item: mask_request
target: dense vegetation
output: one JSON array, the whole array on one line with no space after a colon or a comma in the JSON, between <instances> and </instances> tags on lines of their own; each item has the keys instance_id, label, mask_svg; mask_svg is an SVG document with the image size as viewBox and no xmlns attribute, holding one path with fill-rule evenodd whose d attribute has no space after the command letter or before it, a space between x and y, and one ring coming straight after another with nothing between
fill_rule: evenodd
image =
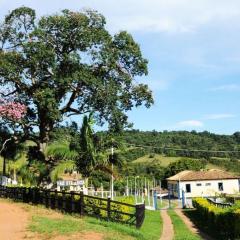
<instances>
[{"instance_id":1,"label":"dense vegetation","mask_svg":"<svg viewBox=\"0 0 240 240\"><path fill-rule=\"evenodd\" d=\"M135 81L139 76L147 75L147 60L143 57L139 46L128 32L122 31L112 36L105 27L106 21L103 15L93 10L88 10L80 12L74 12L66 9L58 13L37 18L35 10L28 7L20 7L12 11L1 21L0 28L0 97L10 97L15 96L26 109L26 116L17 126L22 133L22 138L33 141L37 144L36 149L44 152L50 140L50 135L56 125L72 115L82 115L92 113L99 124L108 123L109 129L117 132L129 125L126 113L135 107L143 105L147 107L151 106L153 102L152 94L147 85ZM16 125L3 119L4 124L16 131ZM4 89L8 92L3 93Z\"/></svg>"},{"instance_id":2,"label":"dense vegetation","mask_svg":"<svg viewBox=\"0 0 240 240\"><path fill-rule=\"evenodd\" d=\"M203 158L208 159L212 157L237 158L240 158L240 132L237 132L232 135L220 135L211 133L206 131L202 132L190 131L192 132L184 131L172 131L170 132L166 131L162 132L152 131L147 131L147 132L136 130L124 131L122 138L125 143L130 146L145 146L143 151L138 149L138 153L144 154L146 151L151 152L160 153L169 156L191 157L194 158ZM209 151L221 151L219 152L207 152ZM192 150L203 150L198 152ZM222 151L228 151L226 152L220 152Z\"/></svg>"},{"instance_id":3,"label":"dense vegetation","mask_svg":"<svg viewBox=\"0 0 240 240\"><path fill-rule=\"evenodd\" d=\"M202 157L194 158L190 151L175 151L166 148L168 147L177 149L181 148L196 149L208 149L216 151L239 149L239 134L236 133L230 136L224 135L218 135L205 132L204 133L188 132L143 132L136 130L122 132L122 135L110 135L106 132L91 133L90 138L85 146L91 146L84 151L91 151L96 148L93 152L92 161L82 162L80 153L83 152L81 145L81 137L83 140L84 136L77 124L74 122L70 125L56 127L50 135L50 143L47 148L46 154L54 167L49 171L38 156L36 161L33 149L36 145L27 143L23 148L18 150L18 155L6 157L11 160L8 165L8 173L12 176L14 168L17 175L22 179L23 183L39 184L44 180L51 180L55 182L58 179L66 172L70 173L76 168L75 161L80 162L79 168L83 168L88 171L89 181L89 185L93 185L96 188L103 186L104 190L109 188L111 170L109 164L114 162L115 190L123 193L125 190L127 176L131 187L134 183L134 176L139 176L138 184L142 186L145 178L150 181L157 180L162 180L183 170L189 169L196 170L204 169L208 164L219 167L238 174L240 170L240 165L237 154L233 156L225 154L225 157L211 157L208 152L201 152ZM114 145L114 156L111 155L111 146ZM164 139L166 139L165 149L163 146ZM101 161L96 160L100 157L104 159ZM30 173L27 169L31 169Z\"/></svg>"},{"instance_id":4,"label":"dense vegetation","mask_svg":"<svg viewBox=\"0 0 240 240\"><path fill-rule=\"evenodd\" d=\"M239 239L240 235L240 230L239 226L240 222L240 216L239 203L237 203L231 207L224 208L218 207L208 202L207 199L201 198L193 199L193 205L196 209L195 211L189 212L190 214L200 226L203 229L215 238L220 239Z\"/></svg>"}]
</instances>

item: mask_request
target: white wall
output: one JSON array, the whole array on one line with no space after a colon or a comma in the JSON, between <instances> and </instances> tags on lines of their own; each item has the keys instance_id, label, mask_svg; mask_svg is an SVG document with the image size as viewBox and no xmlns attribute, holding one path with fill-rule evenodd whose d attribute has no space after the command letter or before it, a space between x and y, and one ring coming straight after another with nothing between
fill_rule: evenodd
<instances>
[{"instance_id":1,"label":"white wall","mask_svg":"<svg viewBox=\"0 0 240 240\"><path fill-rule=\"evenodd\" d=\"M180 180L180 197L182 197L182 191L183 189L185 193L185 197L208 197L215 196L216 192L218 194L224 193L231 194L239 193L239 183L238 179L230 179L228 180L214 180L194 181L187 181L181 182ZM191 192L189 193L186 192L186 184L190 184L191 186ZM223 191L219 191L218 184L218 183L222 182L223 184ZM200 182L201 186L197 186ZM206 185L210 183L212 185Z\"/></svg>"}]
</instances>

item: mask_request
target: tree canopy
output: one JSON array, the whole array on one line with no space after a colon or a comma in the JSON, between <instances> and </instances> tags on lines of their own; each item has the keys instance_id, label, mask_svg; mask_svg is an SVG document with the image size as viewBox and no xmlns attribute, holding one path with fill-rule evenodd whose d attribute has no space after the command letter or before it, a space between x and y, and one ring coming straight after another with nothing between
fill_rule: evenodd
<instances>
[{"instance_id":1,"label":"tree canopy","mask_svg":"<svg viewBox=\"0 0 240 240\"><path fill-rule=\"evenodd\" d=\"M137 106L144 105L149 108L153 102L152 94L147 85L136 83L136 76L147 75L147 60L143 58L140 48L131 35L124 31L118 33L113 36L105 29L106 22L104 17L96 11L90 10L82 12L73 12L69 10L65 10L57 14L37 18L34 10L27 7L19 7L6 16L0 27L0 87L8 90L8 96L15 94L27 108L27 113L21 125L25 138L34 140L43 151L49 140L49 135L56 124L60 122L66 117L94 112L94 116L99 124L108 123L110 129L119 131L128 125L126 112Z\"/></svg>"}]
</instances>

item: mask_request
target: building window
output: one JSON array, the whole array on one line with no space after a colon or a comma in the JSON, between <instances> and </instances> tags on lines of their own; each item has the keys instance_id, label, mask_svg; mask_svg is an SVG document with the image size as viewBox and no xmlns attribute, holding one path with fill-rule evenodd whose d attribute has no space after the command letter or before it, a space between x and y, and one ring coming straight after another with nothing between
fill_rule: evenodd
<instances>
[{"instance_id":1,"label":"building window","mask_svg":"<svg viewBox=\"0 0 240 240\"><path fill-rule=\"evenodd\" d=\"M211 186L211 183L206 183L205 186Z\"/></svg>"},{"instance_id":2,"label":"building window","mask_svg":"<svg viewBox=\"0 0 240 240\"><path fill-rule=\"evenodd\" d=\"M219 191L223 191L223 184L224 183L220 182L219 181L218 186Z\"/></svg>"},{"instance_id":3,"label":"building window","mask_svg":"<svg viewBox=\"0 0 240 240\"><path fill-rule=\"evenodd\" d=\"M197 183L196 186L202 186L202 184L201 183Z\"/></svg>"},{"instance_id":4,"label":"building window","mask_svg":"<svg viewBox=\"0 0 240 240\"><path fill-rule=\"evenodd\" d=\"M191 184L186 184L186 191L187 193L191 193Z\"/></svg>"}]
</instances>

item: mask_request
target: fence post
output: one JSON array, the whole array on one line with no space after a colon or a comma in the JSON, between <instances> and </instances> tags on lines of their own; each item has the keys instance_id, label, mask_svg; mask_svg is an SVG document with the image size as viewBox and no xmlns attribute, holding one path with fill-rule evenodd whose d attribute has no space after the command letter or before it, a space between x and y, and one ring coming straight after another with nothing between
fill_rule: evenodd
<instances>
[{"instance_id":1,"label":"fence post","mask_svg":"<svg viewBox=\"0 0 240 240\"><path fill-rule=\"evenodd\" d=\"M48 192L45 188L44 192L45 198L45 207L48 208Z\"/></svg>"},{"instance_id":2,"label":"fence post","mask_svg":"<svg viewBox=\"0 0 240 240\"><path fill-rule=\"evenodd\" d=\"M108 196L107 203L107 214L108 222L110 220L111 216L111 198L112 197Z\"/></svg>"},{"instance_id":3,"label":"fence post","mask_svg":"<svg viewBox=\"0 0 240 240\"><path fill-rule=\"evenodd\" d=\"M36 188L34 188L36 187L32 188L32 204L36 204L36 198L37 200L36 195Z\"/></svg>"},{"instance_id":4,"label":"fence post","mask_svg":"<svg viewBox=\"0 0 240 240\"><path fill-rule=\"evenodd\" d=\"M21 190L23 190L22 193L22 201L25 202L26 200L26 187L25 187Z\"/></svg>"},{"instance_id":5,"label":"fence post","mask_svg":"<svg viewBox=\"0 0 240 240\"><path fill-rule=\"evenodd\" d=\"M66 199L65 190L63 190L62 193L62 210L65 211L66 211Z\"/></svg>"},{"instance_id":6,"label":"fence post","mask_svg":"<svg viewBox=\"0 0 240 240\"><path fill-rule=\"evenodd\" d=\"M5 187L5 198L8 198L8 187Z\"/></svg>"},{"instance_id":7,"label":"fence post","mask_svg":"<svg viewBox=\"0 0 240 240\"><path fill-rule=\"evenodd\" d=\"M52 208L52 199L51 192L52 191L48 190L48 207L51 208Z\"/></svg>"},{"instance_id":8,"label":"fence post","mask_svg":"<svg viewBox=\"0 0 240 240\"><path fill-rule=\"evenodd\" d=\"M57 190L55 190L54 198L55 202L54 200L55 205L54 203L55 206L55 209L58 209L59 208L58 203L58 194Z\"/></svg>"},{"instance_id":9,"label":"fence post","mask_svg":"<svg viewBox=\"0 0 240 240\"><path fill-rule=\"evenodd\" d=\"M84 214L84 195L82 190L80 193L80 215L83 216Z\"/></svg>"},{"instance_id":10,"label":"fence post","mask_svg":"<svg viewBox=\"0 0 240 240\"><path fill-rule=\"evenodd\" d=\"M140 228L144 220L145 216L145 204L140 204L135 206L136 208L136 214L135 212L136 216L135 214L136 218L136 228Z\"/></svg>"},{"instance_id":11,"label":"fence post","mask_svg":"<svg viewBox=\"0 0 240 240\"><path fill-rule=\"evenodd\" d=\"M74 213L75 211L75 204L74 193L72 190L71 195L71 212Z\"/></svg>"},{"instance_id":12,"label":"fence post","mask_svg":"<svg viewBox=\"0 0 240 240\"><path fill-rule=\"evenodd\" d=\"M8 187L5 186L5 193L4 197L7 198L8 196Z\"/></svg>"}]
</instances>

